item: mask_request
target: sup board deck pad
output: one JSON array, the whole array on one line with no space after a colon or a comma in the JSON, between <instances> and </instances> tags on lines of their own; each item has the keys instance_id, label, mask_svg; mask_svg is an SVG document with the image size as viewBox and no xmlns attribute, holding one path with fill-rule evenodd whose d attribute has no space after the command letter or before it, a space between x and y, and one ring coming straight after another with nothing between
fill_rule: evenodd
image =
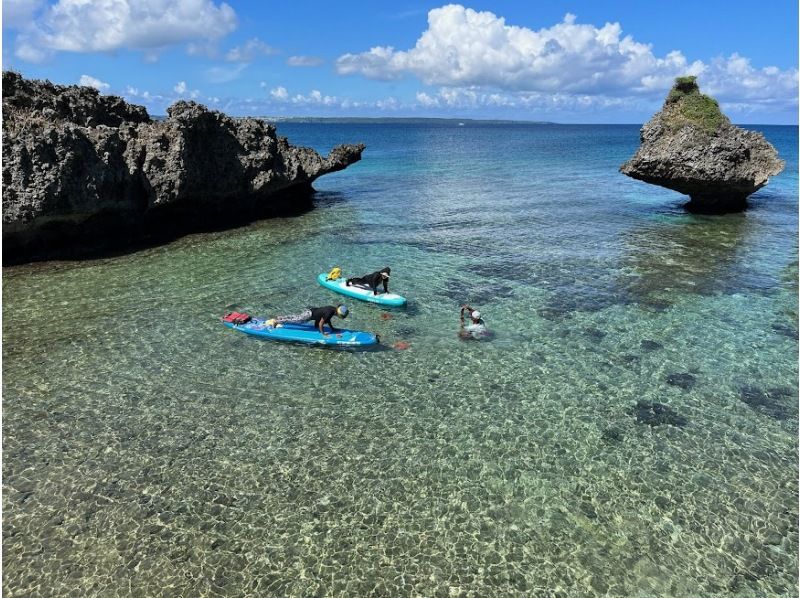
<instances>
[{"instance_id":1,"label":"sup board deck pad","mask_svg":"<svg viewBox=\"0 0 800 598\"><path fill-rule=\"evenodd\" d=\"M225 326L250 335L266 339L310 344L340 346L364 346L373 345L379 343L377 335L368 332L339 329L335 332L328 332L327 336L320 333L318 329L312 324L289 323L283 324L278 327L267 326L264 318L253 318L245 324L235 324L222 321Z\"/></svg>"},{"instance_id":2,"label":"sup board deck pad","mask_svg":"<svg viewBox=\"0 0 800 598\"><path fill-rule=\"evenodd\" d=\"M327 273L323 273L318 276L318 281L320 285L330 290L345 296L385 306L398 307L406 305L406 298L400 295L393 293L385 293L379 292L376 296L371 289L354 285L346 286L346 278L343 277L336 280L327 280Z\"/></svg>"}]
</instances>

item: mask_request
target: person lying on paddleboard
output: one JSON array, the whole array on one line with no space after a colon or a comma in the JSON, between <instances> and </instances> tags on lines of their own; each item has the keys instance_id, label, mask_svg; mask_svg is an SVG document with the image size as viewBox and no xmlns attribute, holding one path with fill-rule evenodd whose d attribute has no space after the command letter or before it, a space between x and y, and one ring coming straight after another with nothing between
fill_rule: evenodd
<instances>
[{"instance_id":1,"label":"person lying on paddleboard","mask_svg":"<svg viewBox=\"0 0 800 598\"><path fill-rule=\"evenodd\" d=\"M347 318L349 311L345 305L337 305L339 306L309 307L298 314L281 316L278 316L267 321L266 325L275 327L285 323L302 323L314 320L314 326L325 336L329 335L323 330L323 326L327 324L333 333L339 332L331 323L332 317L336 315L342 318Z\"/></svg>"},{"instance_id":2,"label":"person lying on paddleboard","mask_svg":"<svg viewBox=\"0 0 800 598\"><path fill-rule=\"evenodd\" d=\"M485 323L479 311L466 304L461 307L460 316L460 325L459 336L463 339L467 339L471 338L478 339L488 335ZM470 322L465 325L465 311L469 316Z\"/></svg>"},{"instance_id":3,"label":"person lying on paddleboard","mask_svg":"<svg viewBox=\"0 0 800 598\"><path fill-rule=\"evenodd\" d=\"M357 277L346 279L346 286L350 286L352 285L371 288L375 296L378 294L378 287L382 282L384 290L384 293L388 293L388 283L390 276L391 269L388 266L380 270L359 278Z\"/></svg>"}]
</instances>

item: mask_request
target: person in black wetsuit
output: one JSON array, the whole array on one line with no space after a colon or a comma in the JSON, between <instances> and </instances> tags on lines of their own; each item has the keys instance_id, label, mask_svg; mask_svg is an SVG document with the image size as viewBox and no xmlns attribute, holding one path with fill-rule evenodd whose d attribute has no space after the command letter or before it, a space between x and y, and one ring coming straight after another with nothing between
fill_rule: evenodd
<instances>
[{"instance_id":1,"label":"person in black wetsuit","mask_svg":"<svg viewBox=\"0 0 800 598\"><path fill-rule=\"evenodd\" d=\"M388 283L390 276L391 269L388 266L380 270L359 278L359 277L350 278L346 280L346 286L351 286L351 285L369 288L373 291L374 295L378 295L378 287L382 282L384 290L384 293L388 293Z\"/></svg>"},{"instance_id":2,"label":"person in black wetsuit","mask_svg":"<svg viewBox=\"0 0 800 598\"><path fill-rule=\"evenodd\" d=\"M348 308L344 305L335 306L310 307L297 314L276 317L267 321L267 325L274 326L284 323L299 323L313 321L315 327L325 336L329 335L322 329L326 323L333 333L339 332L331 323L332 317L336 315L342 318L346 318L349 312Z\"/></svg>"}]
</instances>

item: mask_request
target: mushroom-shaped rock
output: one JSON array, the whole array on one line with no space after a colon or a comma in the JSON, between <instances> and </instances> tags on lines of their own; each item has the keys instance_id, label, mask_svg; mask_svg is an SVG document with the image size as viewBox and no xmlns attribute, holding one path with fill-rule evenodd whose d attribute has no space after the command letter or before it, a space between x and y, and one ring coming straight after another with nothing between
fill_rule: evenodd
<instances>
[{"instance_id":1,"label":"mushroom-shaped rock","mask_svg":"<svg viewBox=\"0 0 800 598\"><path fill-rule=\"evenodd\" d=\"M689 209L702 212L729 212L745 209L747 197L765 185L770 178L783 170L784 162L778 158L776 149L759 133L734 126L721 111L716 100L700 93L695 77L678 77L662 108L641 129L641 144L634 157L620 167L620 172L636 179L668 188L690 196Z\"/></svg>"}]
</instances>

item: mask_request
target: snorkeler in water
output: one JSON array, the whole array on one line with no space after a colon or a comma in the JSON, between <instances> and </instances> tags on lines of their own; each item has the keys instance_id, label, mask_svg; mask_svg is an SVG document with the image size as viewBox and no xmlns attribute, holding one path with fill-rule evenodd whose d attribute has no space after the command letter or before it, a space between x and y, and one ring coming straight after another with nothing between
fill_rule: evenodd
<instances>
[{"instance_id":1,"label":"snorkeler in water","mask_svg":"<svg viewBox=\"0 0 800 598\"><path fill-rule=\"evenodd\" d=\"M488 332L484 321L481 316L481 313L467 304L461 306L460 315L460 323L459 336L463 339L478 339L486 336ZM469 322L465 322L465 313L467 313L469 318Z\"/></svg>"}]
</instances>

